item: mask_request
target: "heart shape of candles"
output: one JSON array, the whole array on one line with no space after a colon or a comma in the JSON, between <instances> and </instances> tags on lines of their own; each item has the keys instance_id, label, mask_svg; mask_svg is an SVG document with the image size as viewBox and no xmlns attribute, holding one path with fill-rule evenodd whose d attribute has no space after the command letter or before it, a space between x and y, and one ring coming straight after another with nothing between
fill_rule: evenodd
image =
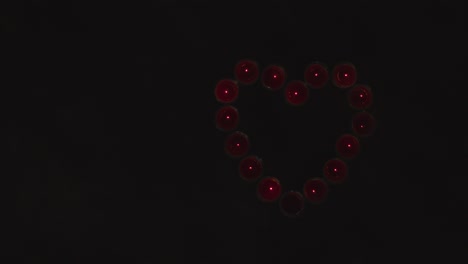
<instances>
[{"instance_id":1,"label":"heart shape of candles","mask_svg":"<svg viewBox=\"0 0 468 264\"><path fill-rule=\"evenodd\" d=\"M357 71L353 63L340 63L334 66L330 74L325 65L318 62L310 63L304 71L304 80L292 80L288 82L285 69L278 65L269 65L260 71L258 63L249 59L245 59L238 62L234 68L234 79L221 79L215 86L215 96L217 101L223 104L216 113L215 120L217 128L224 132L229 132L224 143L225 152L232 158L240 159L238 168L240 177L247 182L257 182L257 195L260 201L270 203L279 201L281 212L288 217L296 217L302 214L306 201L312 204L320 204L326 200L330 184L342 184L348 179L348 168L347 163L358 155L361 149L359 138L370 136L374 131L376 122L372 114L366 111L373 104L373 95L370 87L362 84L356 84L357 78ZM308 103L309 89L323 89L330 80L336 89L347 89L347 100L350 107L358 111L353 116L351 122L352 133L344 133L336 140L335 149L337 156L326 161L323 167L323 175L311 177L304 183L301 191L289 191L283 192L280 180L274 176L263 177L263 162L261 158L253 154L249 154L251 144L248 136L244 132L236 131L239 123L239 111L232 105L238 98L243 86L248 86L254 84L260 79L263 87L273 92L277 92L284 88L285 101L292 107L301 107Z\"/></svg>"}]
</instances>

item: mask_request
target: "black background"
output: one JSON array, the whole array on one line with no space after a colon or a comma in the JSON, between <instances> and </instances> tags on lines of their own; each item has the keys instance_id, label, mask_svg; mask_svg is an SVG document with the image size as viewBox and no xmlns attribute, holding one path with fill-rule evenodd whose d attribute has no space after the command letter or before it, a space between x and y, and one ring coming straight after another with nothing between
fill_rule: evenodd
<instances>
[{"instance_id":1,"label":"black background","mask_svg":"<svg viewBox=\"0 0 468 264\"><path fill-rule=\"evenodd\" d=\"M3 33L2 112L5 147L8 154L4 162L5 205L15 204L13 213L5 209L3 237L8 243L3 255L16 256L20 263L50 263L54 258L69 263L108 262L121 259L134 263L295 263L302 261L317 263L381 263L437 260L449 263L465 263L467 258L467 195L465 189L466 137L463 130L465 73L464 8L462 1L387 2L365 1L323 1L319 2L273 1L259 6L246 1L188 3L170 0L141 3L115 3L108 5L78 1L20 1L4 4L1 24ZM372 86L376 98L371 111L379 122L375 136L363 141L363 153L350 164L350 180L345 185L332 188L328 201L320 207L307 206L303 218L291 219L282 216L276 204L268 206L256 200L254 185L244 184L237 175L236 162L224 155L222 146L225 134L214 129L214 112L220 107L213 95L214 86L220 78L233 78L234 63L243 58L255 59L261 68L273 62L285 67L289 80L302 78L305 66L316 59L331 67L339 61L352 61L359 71L359 82ZM337 136L348 131L351 112L345 105L343 93L329 85L322 91L315 92L304 109L287 106L280 94L271 94L257 86L241 87L241 97L235 105L241 113L240 128L252 138L252 152L264 158L268 173L281 179L286 189L299 189L306 178L319 174L323 161L334 156L333 143Z\"/></svg>"}]
</instances>

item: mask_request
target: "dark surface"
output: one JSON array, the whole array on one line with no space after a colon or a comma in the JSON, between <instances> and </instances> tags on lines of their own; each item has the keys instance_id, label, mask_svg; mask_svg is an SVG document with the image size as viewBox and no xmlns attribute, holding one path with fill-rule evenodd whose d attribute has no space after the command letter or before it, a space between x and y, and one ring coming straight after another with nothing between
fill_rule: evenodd
<instances>
[{"instance_id":1,"label":"dark surface","mask_svg":"<svg viewBox=\"0 0 468 264\"><path fill-rule=\"evenodd\" d=\"M3 31L32 33L6 39L1 61L8 69L2 73L2 106L8 156L5 163L12 173L5 174L6 202L17 206L12 218L5 217L8 234L3 236L9 243L4 254L24 257L24 264L59 258L85 263L97 260L109 261L125 257L132 263L293 263L308 260L319 263L383 263L437 260L446 263L465 263L467 255L467 197L464 185L467 138L457 120L463 120L464 96L453 96L464 87L463 5L454 1L433 1L414 6L366 1L342 4L336 1L305 4L276 1L261 7L239 2L213 5L208 2L190 5L171 1L141 5L95 6L76 1L65 4L32 1L8 6L1 22ZM371 85L375 93L375 103L371 110L379 123L375 135L363 142L363 152L350 166L350 182L332 189L328 202L319 207L306 207L303 218L292 220L282 216L277 205L266 206L256 200L254 185L243 184L237 175L235 162L223 153L222 143L225 135L214 128L213 119L218 106L213 95L214 84L221 78L232 78L233 65L241 58L253 58L262 66L275 62L285 67L290 80L303 77L304 66L317 59L330 67L342 60L354 62L359 72L359 82ZM240 100L236 103L242 118L240 129L249 134L254 145L252 151L265 159L267 174L278 176L286 189L300 190L305 178L319 174L324 160L333 157L333 143L337 136L349 130L350 111L343 102L344 97L329 85L315 96L303 110L287 106L280 95L268 97L265 90L242 87ZM78 34L60 34L56 32L82 32Z\"/></svg>"}]
</instances>

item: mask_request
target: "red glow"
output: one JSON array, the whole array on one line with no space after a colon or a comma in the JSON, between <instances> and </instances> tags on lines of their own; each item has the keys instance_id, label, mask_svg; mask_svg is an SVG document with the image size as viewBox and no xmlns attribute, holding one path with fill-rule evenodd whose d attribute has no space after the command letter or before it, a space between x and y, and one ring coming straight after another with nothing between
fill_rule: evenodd
<instances>
[{"instance_id":1,"label":"red glow","mask_svg":"<svg viewBox=\"0 0 468 264\"><path fill-rule=\"evenodd\" d=\"M348 88L354 85L357 79L357 73L356 69L354 65L349 63L345 63L337 65L336 65L334 69L333 70L333 81L334 85L340 88Z\"/></svg>"},{"instance_id":2,"label":"red glow","mask_svg":"<svg viewBox=\"0 0 468 264\"><path fill-rule=\"evenodd\" d=\"M263 179L258 183L257 190L257 194L260 200L266 202L271 202L276 201L279 197L281 193L282 188L280 183L278 179L273 177L268 177Z\"/></svg>"},{"instance_id":3,"label":"red glow","mask_svg":"<svg viewBox=\"0 0 468 264\"><path fill-rule=\"evenodd\" d=\"M324 176L329 182L334 183L341 183L345 181L348 175L348 169L346 164L341 160L336 158L337 159L331 159L326 162L324 166L323 171Z\"/></svg>"},{"instance_id":4,"label":"red glow","mask_svg":"<svg viewBox=\"0 0 468 264\"><path fill-rule=\"evenodd\" d=\"M351 107L362 110L370 107L373 101L373 96L370 87L365 85L355 85L349 92L348 97L348 101Z\"/></svg>"},{"instance_id":5,"label":"red glow","mask_svg":"<svg viewBox=\"0 0 468 264\"><path fill-rule=\"evenodd\" d=\"M279 66L275 65L270 65L263 71L262 76L262 82L263 86L271 90L275 91L281 89L285 82L286 78L286 74L283 68Z\"/></svg>"},{"instance_id":6,"label":"red glow","mask_svg":"<svg viewBox=\"0 0 468 264\"><path fill-rule=\"evenodd\" d=\"M309 65L306 69L304 73L304 78L307 84L311 86L313 88L321 88L325 85L329 78L329 75L327 70L324 65L323 65L319 63L314 63Z\"/></svg>"},{"instance_id":7,"label":"red glow","mask_svg":"<svg viewBox=\"0 0 468 264\"><path fill-rule=\"evenodd\" d=\"M225 153L231 157L238 159L238 172L240 177L251 184L256 183L257 196L261 201L270 203L278 201L282 214L291 217L298 217L304 210L305 200L313 204L321 204L327 199L329 191L329 185L345 183L348 178L348 162L359 154L361 150L360 139L373 133L376 121L372 115L364 111L372 105L373 95L369 86L360 84L356 85L358 72L352 63L339 63L329 72L325 64L313 63L307 66L304 72L304 80L294 80L286 82L287 77L284 68L278 65L270 65L261 71L256 61L246 59L238 62L234 68L234 79L223 79L216 84L215 91L216 100L224 105L216 112L215 125L220 131L231 132L226 137L224 143ZM251 146L249 138L246 134L237 130L239 126L239 113L235 107L230 105L238 99L239 93L245 88L246 93L252 92L254 101L260 95L267 95L277 99L275 96L284 96L287 103L293 106L304 106L308 100L321 92L313 89L325 87L330 79L333 85L337 87L329 91L321 91L325 93L337 94L346 93L349 105L360 112L353 115L351 124L353 133L341 135L335 142L336 158L327 160L323 166L323 176L315 174L304 183L302 192L290 191L283 193L280 181L274 177L262 177L270 168L264 168L262 159L249 153ZM258 85L263 85L267 90L278 91L285 87L281 94L266 91L249 89L256 89ZM261 84L250 86L258 81L260 76ZM271 103L265 100L266 105ZM310 123L314 120L305 120Z\"/></svg>"},{"instance_id":8,"label":"red glow","mask_svg":"<svg viewBox=\"0 0 468 264\"><path fill-rule=\"evenodd\" d=\"M304 187L303 191L304 195L308 200L309 202L314 203L316 204L321 203L326 199L328 192L328 186L325 181L319 178L312 178L307 181L304 185Z\"/></svg>"},{"instance_id":9,"label":"red glow","mask_svg":"<svg viewBox=\"0 0 468 264\"><path fill-rule=\"evenodd\" d=\"M223 131L229 131L234 130L237 126L239 121L239 117L238 110L232 106L228 105L226 105L218 110L216 114L216 124L217 128Z\"/></svg>"},{"instance_id":10,"label":"red glow","mask_svg":"<svg viewBox=\"0 0 468 264\"><path fill-rule=\"evenodd\" d=\"M255 180L259 178L263 172L263 164L261 159L256 156L249 156L242 159L239 164L239 172L241 177L245 180L250 181Z\"/></svg>"},{"instance_id":11,"label":"red glow","mask_svg":"<svg viewBox=\"0 0 468 264\"><path fill-rule=\"evenodd\" d=\"M218 102L225 103L231 103L235 101L237 99L239 91L237 84L232 80L226 79L222 79L224 80L219 81L216 86L215 89L215 96Z\"/></svg>"},{"instance_id":12,"label":"red glow","mask_svg":"<svg viewBox=\"0 0 468 264\"><path fill-rule=\"evenodd\" d=\"M237 131L235 132L234 132L228 136L225 142L225 149L226 153L232 157L237 158L246 155L250 148L250 145L249 140L247 135L241 132Z\"/></svg>"},{"instance_id":13,"label":"red glow","mask_svg":"<svg viewBox=\"0 0 468 264\"><path fill-rule=\"evenodd\" d=\"M287 102L291 104L296 106L304 104L307 100L309 95L309 93L308 89L303 82L299 81L292 81L288 83L288 84L285 91L285 94Z\"/></svg>"},{"instance_id":14,"label":"red glow","mask_svg":"<svg viewBox=\"0 0 468 264\"><path fill-rule=\"evenodd\" d=\"M262 82L263 86L271 90L275 91L281 89L282 86L283 88L284 83L286 80L286 73L285 73L283 68L279 66L275 65L271 65L267 67L266 67L262 74Z\"/></svg>"},{"instance_id":15,"label":"red glow","mask_svg":"<svg viewBox=\"0 0 468 264\"><path fill-rule=\"evenodd\" d=\"M353 158L358 154L360 149L360 145L358 139L352 135L348 134L344 134L346 135L343 135L337 140L336 145L336 150L341 157L348 158Z\"/></svg>"},{"instance_id":16,"label":"red glow","mask_svg":"<svg viewBox=\"0 0 468 264\"><path fill-rule=\"evenodd\" d=\"M362 137L368 136L372 134L374 132L376 124L375 118L369 113L365 112L361 112L354 115L352 121L352 127L354 132L358 135Z\"/></svg>"},{"instance_id":17,"label":"red glow","mask_svg":"<svg viewBox=\"0 0 468 264\"><path fill-rule=\"evenodd\" d=\"M234 71L235 76L238 81L243 84L248 85L252 84L256 82L259 76L259 69L257 63L251 60L240 60L236 65Z\"/></svg>"}]
</instances>

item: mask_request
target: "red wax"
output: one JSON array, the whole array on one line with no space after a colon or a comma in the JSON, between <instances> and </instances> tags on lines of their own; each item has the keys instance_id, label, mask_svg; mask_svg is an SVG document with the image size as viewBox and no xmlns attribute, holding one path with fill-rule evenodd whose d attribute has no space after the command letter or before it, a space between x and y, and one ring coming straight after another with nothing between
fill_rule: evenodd
<instances>
[{"instance_id":1,"label":"red wax","mask_svg":"<svg viewBox=\"0 0 468 264\"><path fill-rule=\"evenodd\" d=\"M282 190L281 185L278 179L273 177L266 177L268 178L264 178L258 183L257 190L257 194L260 200L264 202L271 202L276 201L279 197L281 193Z\"/></svg>"},{"instance_id":2,"label":"red wax","mask_svg":"<svg viewBox=\"0 0 468 264\"><path fill-rule=\"evenodd\" d=\"M247 135L239 131L235 131L237 132L234 132L228 136L225 142L225 149L226 153L232 157L237 158L244 156L249 152L250 146L249 140Z\"/></svg>"},{"instance_id":3,"label":"red wax","mask_svg":"<svg viewBox=\"0 0 468 264\"><path fill-rule=\"evenodd\" d=\"M348 98L349 103L353 108L360 109L360 110L367 109L372 104L373 100L373 96L370 87L365 85L356 85L349 91Z\"/></svg>"},{"instance_id":4,"label":"red wax","mask_svg":"<svg viewBox=\"0 0 468 264\"><path fill-rule=\"evenodd\" d=\"M304 82L298 81L292 81L287 84L285 94L287 102L291 104L296 106L304 104L307 100L309 96L309 91Z\"/></svg>"},{"instance_id":5,"label":"red wax","mask_svg":"<svg viewBox=\"0 0 468 264\"><path fill-rule=\"evenodd\" d=\"M375 119L370 113L366 112L359 112L353 116L352 123L352 127L354 132L358 135L363 137L371 135L374 131L376 123Z\"/></svg>"},{"instance_id":6,"label":"red wax","mask_svg":"<svg viewBox=\"0 0 468 264\"><path fill-rule=\"evenodd\" d=\"M289 217L296 217L300 215L303 211L304 207L304 199L301 193L294 191L289 191L282 196L280 203L280 208L283 213L284 214Z\"/></svg>"},{"instance_id":7,"label":"red wax","mask_svg":"<svg viewBox=\"0 0 468 264\"><path fill-rule=\"evenodd\" d=\"M237 98L239 93L239 90L237 84L232 80L227 79L223 79L218 82L215 88L215 96L217 100L218 101L222 103L230 103L234 102Z\"/></svg>"},{"instance_id":8,"label":"red wax","mask_svg":"<svg viewBox=\"0 0 468 264\"><path fill-rule=\"evenodd\" d=\"M281 67L276 65L271 65L267 67L266 67L262 74L262 82L263 86L271 90L275 91L281 89L285 82L286 78L285 70Z\"/></svg>"},{"instance_id":9,"label":"red wax","mask_svg":"<svg viewBox=\"0 0 468 264\"><path fill-rule=\"evenodd\" d=\"M305 81L313 88L321 88L325 85L329 78L329 75L327 70L324 65L323 65L319 63L313 63L308 66L305 71L304 76Z\"/></svg>"},{"instance_id":10,"label":"red wax","mask_svg":"<svg viewBox=\"0 0 468 264\"><path fill-rule=\"evenodd\" d=\"M257 179L262 175L263 169L263 164L261 159L256 156L249 156L242 159L239 164L239 171L241 178L248 181L252 181Z\"/></svg>"},{"instance_id":11,"label":"red wax","mask_svg":"<svg viewBox=\"0 0 468 264\"><path fill-rule=\"evenodd\" d=\"M348 175L348 169L346 163L339 159L335 158L336 159L331 159L326 162L324 166L323 171L325 177L329 182L334 183L342 183L347 179Z\"/></svg>"},{"instance_id":12,"label":"red wax","mask_svg":"<svg viewBox=\"0 0 468 264\"><path fill-rule=\"evenodd\" d=\"M259 69L257 63L251 60L241 60L236 64L234 72L236 78L239 82L243 84L248 85L252 84L256 82L259 76Z\"/></svg>"},{"instance_id":13,"label":"red wax","mask_svg":"<svg viewBox=\"0 0 468 264\"><path fill-rule=\"evenodd\" d=\"M216 114L216 124L217 128L223 131L230 131L236 128L238 124L239 120L239 114L237 109L232 106L228 105L226 105L219 109Z\"/></svg>"},{"instance_id":14,"label":"red wax","mask_svg":"<svg viewBox=\"0 0 468 264\"><path fill-rule=\"evenodd\" d=\"M360 144L358 140L355 136L348 134L344 134L337 140L336 145L336 150L337 152L341 157L350 159L355 157L359 152L360 148Z\"/></svg>"},{"instance_id":15,"label":"red wax","mask_svg":"<svg viewBox=\"0 0 468 264\"><path fill-rule=\"evenodd\" d=\"M319 178L312 178L307 181L304 185L304 190L303 188L304 195L307 199L309 202L317 204L322 203L326 198L328 194L328 186L325 181Z\"/></svg>"},{"instance_id":16,"label":"red wax","mask_svg":"<svg viewBox=\"0 0 468 264\"><path fill-rule=\"evenodd\" d=\"M349 63L338 64L333 70L333 74L332 75L334 85L340 88L348 88L352 86L356 83L357 77L357 73L356 69L354 65Z\"/></svg>"}]
</instances>

